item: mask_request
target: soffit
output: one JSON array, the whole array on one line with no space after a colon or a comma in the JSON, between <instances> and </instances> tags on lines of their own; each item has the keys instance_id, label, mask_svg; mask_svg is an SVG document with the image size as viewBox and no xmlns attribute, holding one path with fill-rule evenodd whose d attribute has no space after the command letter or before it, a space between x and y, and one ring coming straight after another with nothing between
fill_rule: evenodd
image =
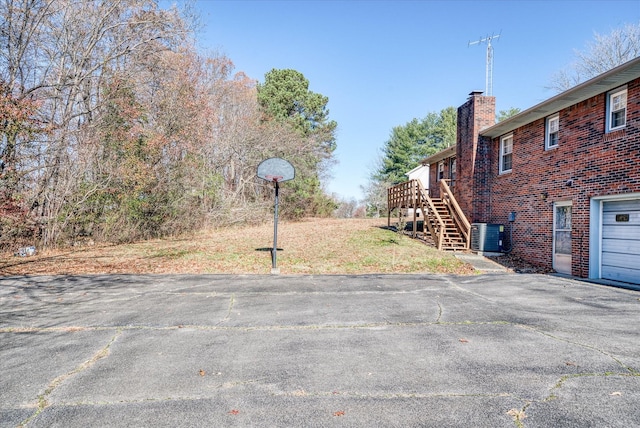
<instances>
[{"instance_id":1,"label":"soffit","mask_svg":"<svg viewBox=\"0 0 640 428\"><path fill-rule=\"evenodd\" d=\"M487 137L496 138L520 127L547 116L597 95L609 91L640 77L640 57L628 62L559 94L516 115L484 130L480 134Z\"/></svg>"},{"instance_id":2,"label":"soffit","mask_svg":"<svg viewBox=\"0 0 640 428\"><path fill-rule=\"evenodd\" d=\"M437 153L429 157L422 160L421 163L423 165L430 165L440 161L444 159L452 157L456 154L456 146L454 145Z\"/></svg>"}]
</instances>

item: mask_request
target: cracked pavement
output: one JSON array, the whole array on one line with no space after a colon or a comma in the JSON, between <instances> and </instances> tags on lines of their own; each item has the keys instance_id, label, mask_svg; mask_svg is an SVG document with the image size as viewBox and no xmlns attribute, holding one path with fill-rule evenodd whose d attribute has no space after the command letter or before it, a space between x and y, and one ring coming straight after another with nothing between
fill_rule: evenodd
<instances>
[{"instance_id":1,"label":"cracked pavement","mask_svg":"<svg viewBox=\"0 0 640 428\"><path fill-rule=\"evenodd\" d=\"M0 427L75 427L100 426L206 427L291 426L334 427L636 427L640 416L640 293L548 275L493 274L471 276L425 275L309 276L228 276L128 275L12 277L0 278Z\"/></svg>"}]
</instances>

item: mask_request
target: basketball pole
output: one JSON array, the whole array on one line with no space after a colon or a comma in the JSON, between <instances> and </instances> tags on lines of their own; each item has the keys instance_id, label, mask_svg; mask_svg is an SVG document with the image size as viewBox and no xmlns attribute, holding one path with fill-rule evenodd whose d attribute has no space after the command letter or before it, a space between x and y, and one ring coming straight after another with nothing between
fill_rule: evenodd
<instances>
[{"instance_id":1,"label":"basketball pole","mask_svg":"<svg viewBox=\"0 0 640 428\"><path fill-rule=\"evenodd\" d=\"M262 161L258 166L257 171L257 177L266 181L274 183L275 193L274 216L274 231L273 248L271 249L272 263L271 274L280 274L277 264L277 237L279 198L279 181L283 182L295 179L295 168L287 161L280 158L270 158Z\"/></svg>"},{"instance_id":2,"label":"basketball pole","mask_svg":"<svg viewBox=\"0 0 640 428\"><path fill-rule=\"evenodd\" d=\"M279 194L279 187L278 180L274 177L275 189L275 193L274 216L274 234L272 254L272 267L271 274L279 274L279 270L277 267L277 238L278 216Z\"/></svg>"}]
</instances>

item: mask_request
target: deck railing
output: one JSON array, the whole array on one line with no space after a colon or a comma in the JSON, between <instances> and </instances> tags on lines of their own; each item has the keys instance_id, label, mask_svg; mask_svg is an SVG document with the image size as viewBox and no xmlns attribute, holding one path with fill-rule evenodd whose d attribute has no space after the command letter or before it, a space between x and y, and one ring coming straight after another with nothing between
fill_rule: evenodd
<instances>
[{"instance_id":1,"label":"deck railing","mask_svg":"<svg viewBox=\"0 0 640 428\"><path fill-rule=\"evenodd\" d=\"M437 248L441 250L443 239L444 229L444 222L438 213L431 199L419 180L409 180L409 181L397 184L388 189L388 226L391 226L391 212L395 209L413 209L413 236L417 236L417 213L419 209L423 213L424 219L423 223L427 228L435 243ZM430 215L436 224L434 226L429 219Z\"/></svg>"},{"instance_id":2,"label":"deck railing","mask_svg":"<svg viewBox=\"0 0 640 428\"><path fill-rule=\"evenodd\" d=\"M388 189L388 226L391 226L391 212L395 209L413 209L413 237L417 235L417 213L420 209L424 216L424 224L432 237L437 248L441 251L447 235L445 222L428 193L423 187L419 180L410 180L393 186ZM448 184L448 180L439 180L440 192L440 198L448 211L447 218L450 216L461 236L467 250L470 246L470 233L471 227L455 198Z\"/></svg>"},{"instance_id":3,"label":"deck railing","mask_svg":"<svg viewBox=\"0 0 640 428\"><path fill-rule=\"evenodd\" d=\"M396 208L411 208L415 206L418 199L418 187L420 184L418 180L409 180L409 181L398 184L388 188L388 208L389 212Z\"/></svg>"}]
</instances>

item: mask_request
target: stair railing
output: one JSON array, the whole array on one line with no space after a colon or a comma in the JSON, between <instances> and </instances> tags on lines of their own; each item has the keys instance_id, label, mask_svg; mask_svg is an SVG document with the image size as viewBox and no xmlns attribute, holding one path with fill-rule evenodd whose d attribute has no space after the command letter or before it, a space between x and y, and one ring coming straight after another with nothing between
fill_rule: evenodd
<instances>
[{"instance_id":1,"label":"stair railing","mask_svg":"<svg viewBox=\"0 0 640 428\"><path fill-rule=\"evenodd\" d=\"M466 250L470 248L470 236L471 226L455 198L447 182L447 179L443 179L439 181L440 184L441 198L448 207L452 217L456 225L464 238Z\"/></svg>"},{"instance_id":2,"label":"stair railing","mask_svg":"<svg viewBox=\"0 0 640 428\"><path fill-rule=\"evenodd\" d=\"M446 229L444 220L443 220L428 193L423 187L419 180L410 180L390 187L387 192L388 200L388 225L390 226L391 211L396 208L406 208L421 209L424 215L424 222L435 243L437 249L441 251L445 240ZM470 242L470 225L456 201L449 187L444 180L440 180L441 192L441 197L443 201L448 207L448 211L452 213L452 217L465 240L465 244L468 250Z\"/></svg>"},{"instance_id":3,"label":"stair railing","mask_svg":"<svg viewBox=\"0 0 640 428\"><path fill-rule=\"evenodd\" d=\"M417 199L424 214L424 224L426 224L431 235L438 250L442 250L442 246L444 241L445 224L438 212L432 200L429 196L427 191L423 188L422 184L418 182L417 191L418 189ZM438 227L434 228L433 224L431 223L430 218L433 218Z\"/></svg>"}]
</instances>

